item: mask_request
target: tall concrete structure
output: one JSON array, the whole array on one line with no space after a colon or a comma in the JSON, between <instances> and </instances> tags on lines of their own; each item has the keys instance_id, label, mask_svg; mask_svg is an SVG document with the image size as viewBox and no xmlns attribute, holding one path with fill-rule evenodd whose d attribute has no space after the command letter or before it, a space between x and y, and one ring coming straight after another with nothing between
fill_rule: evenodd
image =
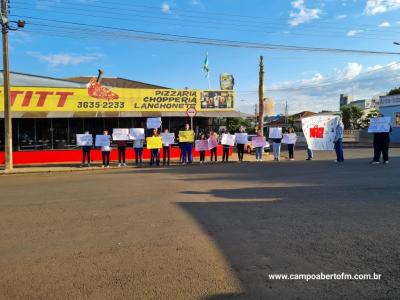
<instances>
[{"instance_id":1,"label":"tall concrete structure","mask_svg":"<svg viewBox=\"0 0 400 300\"><path fill-rule=\"evenodd\" d=\"M274 99L268 98L264 98L264 112L265 116L269 117L275 115L275 104L273 100Z\"/></svg>"},{"instance_id":2,"label":"tall concrete structure","mask_svg":"<svg viewBox=\"0 0 400 300\"><path fill-rule=\"evenodd\" d=\"M348 105L351 100L350 96L346 94L340 94L340 108L346 105Z\"/></svg>"}]
</instances>

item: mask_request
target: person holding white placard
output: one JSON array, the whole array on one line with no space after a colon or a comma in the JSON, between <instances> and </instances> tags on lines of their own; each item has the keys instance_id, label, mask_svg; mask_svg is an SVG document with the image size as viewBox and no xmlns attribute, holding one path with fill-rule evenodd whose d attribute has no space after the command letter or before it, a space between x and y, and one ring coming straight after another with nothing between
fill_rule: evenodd
<instances>
[{"instance_id":1,"label":"person holding white placard","mask_svg":"<svg viewBox=\"0 0 400 300\"><path fill-rule=\"evenodd\" d=\"M222 147L223 145L223 151L222 162L228 162L229 160L229 154L231 146L227 144L223 144ZM226 132L224 129L223 134L229 134L229 132Z\"/></svg>"},{"instance_id":2,"label":"person holding white placard","mask_svg":"<svg viewBox=\"0 0 400 300\"><path fill-rule=\"evenodd\" d=\"M164 141L163 139L163 166L165 166L166 162L167 162L168 167L170 164L170 152L171 146L168 141ZM164 133L168 134L170 130L166 129L165 128Z\"/></svg>"},{"instance_id":3,"label":"person holding white placard","mask_svg":"<svg viewBox=\"0 0 400 300\"><path fill-rule=\"evenodd\" d=\"M135 161L135 165L138 166L139 164L142 165L143 163L143 146L144 140L142 139L135 139L134 142Z\"/></svg>"},{"instance_id":4,"label":"person holding white placard","mask_svg":"<svg viewBox=\"0 0 400 300\"><path fill-rule=\"evenodd\" d=\"M122 140L118 141L116 141L116 142L118 149L118 167L125 166L126 166L126 150L127 142Z\"/></svg>"},{"instance_id":5,"label":"person holding white placard","mask_svg":"<svg viewBox=\"0 0 400 300\"><path fill-rule=\"evenodd\" d=\"M273 148L274 160L279 162L281 149L282 133L282 128L271 128L270 130L274 129L274 132L270 132L270 139L273 143Z\"/></svg>"},{"instance_id":6,"label":"person holding white placard","mask_svg":"<svg viewBox=\"0 0 400 300\"><path fill-rule=\"evenodd\" d=\"M103 146L101 147L102 159L103 164L102 167L105 168L109 168L110 158L111 147L110 147L111 141L111 137L108 133L108 130L104 130L103 135L107 136L110 142L110 144L107 146Z\"/></svg>"},{"instance_id":7,"label":"person holding white placard","mask_svg":"<svg viewBox=\"0 0 400 300\"><path fill-rule=\"evenodd\" d=\"M287 144L288 150L288 154L289 160L294 160L294 152L295 142L291 142ZM296 136L296 135L295 131L293 127L289 127L288 130L288 134Z\"/></svg>"},{"instance_id":8,"label":"person holding white placard","mask_svg":"<svg viewBox=\"0 0 400 300\"><path fill-rule=\"evenodd\" d=\"M87 167L90 167L91 157L90 158L91 150L92 146L82 146L82 163L80 167L83 167L87 158ZM90 134L89 131L87 131L83 134L88 135Z\"/></svg>"},{"instance_id":9,"label":"person holding white placard","mask_svg":"<svg viewBox=\"0 0 400 300\"><path fill-rule=\"evenodd\" d=\"M205 150L201 150L199 151L200 155L200 164L206 163L205 162L205 158L206 152ZM207 140L207 138L205 134L206 133L201 133L200 138L200 140Z\"/></svg>"},{"instance_id":10,"label":"person holding white placard","mask_svg":"<svg viewBox=\"0 0 400 300\"><path fill-rule=\"evenodd\" d=\"M374 156L373 160L370 164L380 164L380 158L382 154L382 156L384 165L389 163L389 154L390 138L390 134L392 131L392 127L390 126L389 132L380 132L374 133L373 145L374 147Z\"/></svg>"},{"instance_id":11,"label":"person holding white placard","mask_svg":"<svg viewBox=\"0 0 400 300\"><path fill-rule=\"evenodd\" d=\"M242 143L242 142L236 141L237 145L238 161L241 162L242 162L244 157L245 144ZM240 126L239 129L239 133L243 134L244 132L245 134L245 128L242 126Z\"/></svg>"}]
</instances>

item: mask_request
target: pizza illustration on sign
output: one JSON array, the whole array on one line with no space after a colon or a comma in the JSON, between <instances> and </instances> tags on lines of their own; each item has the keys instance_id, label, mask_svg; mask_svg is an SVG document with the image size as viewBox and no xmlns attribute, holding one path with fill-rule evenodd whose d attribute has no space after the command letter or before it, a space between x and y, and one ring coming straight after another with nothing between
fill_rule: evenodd
<instances>
[{"instance_id":1,"label":"pizza illustration on sign","mask_svg":"<svg viewBox=\"0 0 400 300\"><path fill-rule=\"evenodd\" d=\"M110 101L108 100L115 100L119 98L119 96L111 91L111 90L105 87L101 86L99 82L97 82L96 78L92 78L89 83L88 86L88 95L94 98Z\"/></svg>"},{"instance_id":2,"label":"pizza illustration on sign","mask_svg":"<svg viewBox=\"0 0 400 300\"><path fill-rule=\"evenodd\" d=\"M310 128L310 137L313 138L323 139L324 137L324 129L323 127L319 127L316 125L312 128Z\"/></svg>"}]
</instances>

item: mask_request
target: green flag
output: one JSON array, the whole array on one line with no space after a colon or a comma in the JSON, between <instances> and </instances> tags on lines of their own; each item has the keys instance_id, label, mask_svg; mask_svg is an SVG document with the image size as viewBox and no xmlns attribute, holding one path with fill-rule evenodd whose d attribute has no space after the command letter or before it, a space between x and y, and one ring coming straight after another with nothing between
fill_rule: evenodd
<instances>
[{"instance_id":1,"label":"green flag","mask_svg":"<svg viewBox=\"0 0 400 300\"><path fill-rule=\"evenodd\" d=\"M209 63L208 58L208 54L207 52L204 62L203 70L205 73L205 75L208 79L209 75Z\"/></svg>"}]
</instances>

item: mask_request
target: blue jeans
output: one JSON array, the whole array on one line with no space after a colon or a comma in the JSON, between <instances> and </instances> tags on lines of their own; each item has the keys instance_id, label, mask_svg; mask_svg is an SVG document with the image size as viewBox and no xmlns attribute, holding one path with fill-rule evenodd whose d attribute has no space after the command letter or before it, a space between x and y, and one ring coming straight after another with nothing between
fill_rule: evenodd
<instances>
[{"instance_id":1,"label":"blue jeans","mask_svg":"<svg viewBox=\"0 0 400 300\"><path fill-rule=\"evenodd\" d=\"M263 147L256 147L255 149L256 159L262 159L263 149Z\"/></svg>"},{"instance_id":2,"label":"blue jeans","mask_svg":"<svg viewBox=\"0 0 400 300\"><path fill-rule=\"evenodd\" d=\"M185 143L183 146L183 163L192 163L192 144L190 143Z\"/></svg>"},{"instance_id":3,"label":"blue jeans","mask_svg":"<svg viewBox=\"0 0 400 300\"><path fill-rule=\"evenodd\" d=\"M140 162L140 164L142 164L143 152L143 148L134 148L135 153L136 165Z\"/></svg>"},{"instance_id":4,"label":"blue jeans","mask_svg":"<svg viewBox=\"0 0 400 300\"><path fill-rule=\"evenodd\" d=\"M280 155L281 145L281 143L275 143L274 141L273 146L273 151L274 157L275 159L279 159Z\"/></svg>"},{"instance_id":5,"label":"blue jeans","mask_svg":"<svg viewBox=\"0 0 400 300\"><path fill-rule=\"evenodd\" d=\"M307 148L307 153L308 159L313 159L313 151L309 148Z\"/></svg>"},{"instance_id":6,"label":"blue jeans","mask_svg":"<svg viewBox=\"0 0 400 300\"><path fill-rule=\"evenodd\" d=\"M340 162L344 162L344 158L343 149L342 139L338 139L340 140L336 141L334 147L335 145L335 150L337 158L337 161Z\"/></svg>"}]
</instances>

